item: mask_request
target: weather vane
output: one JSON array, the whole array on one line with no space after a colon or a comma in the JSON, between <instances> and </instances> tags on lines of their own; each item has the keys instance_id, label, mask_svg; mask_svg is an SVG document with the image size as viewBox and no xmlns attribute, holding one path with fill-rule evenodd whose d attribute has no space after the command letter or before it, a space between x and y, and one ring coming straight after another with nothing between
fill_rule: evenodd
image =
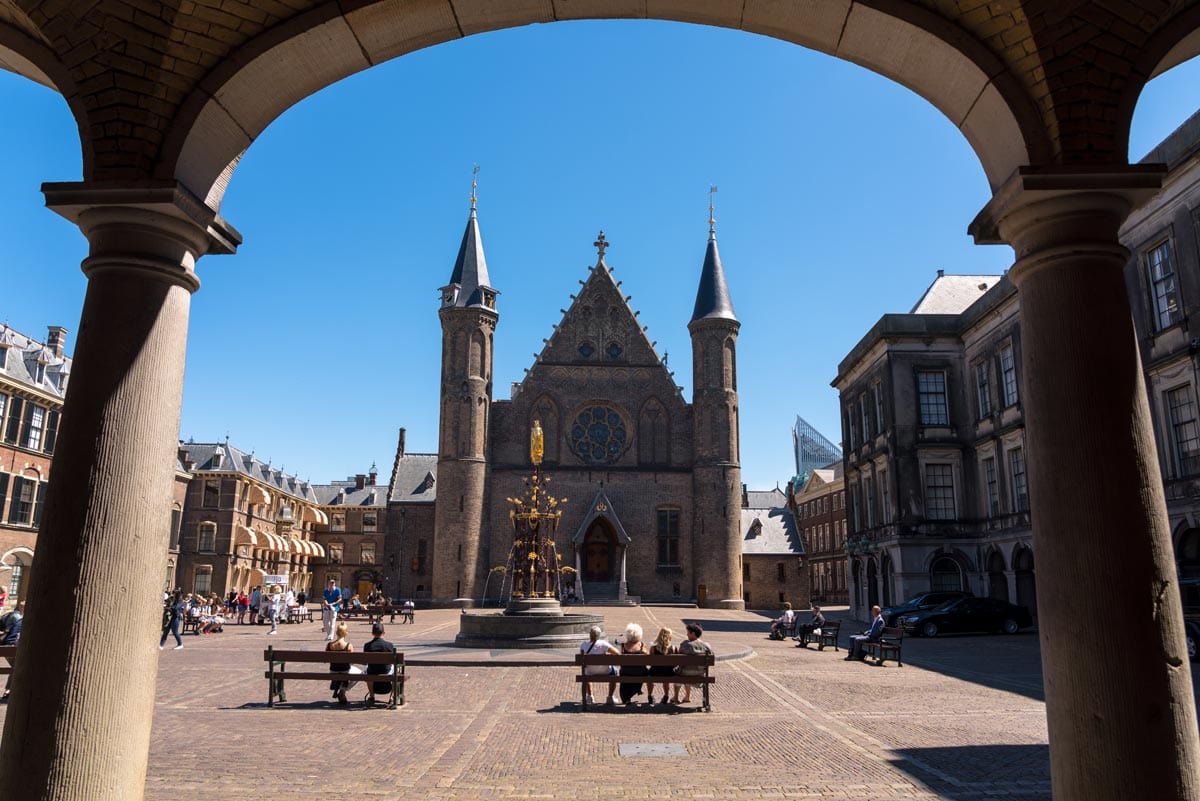
<instances>
[{"instance_id":1,"label":"weather vane","mask_svg":"<svg viewBox=\"0 0 1200 801\"><path fill-rule=\"evenodd\" d=\"M470 200L471 204L471 211L476 211L477 196L476 192L477 186L477 177L480 171L478 164L475 164L473 168L473 172L471 196Z\"/></svg>"},{"instance_id":2,"label":"weather vane","mask_svg":"<svg viewBox=\"0 0 1200 801\"><path fill-rule=\"evenodd\" d=\"M710 234L715 234L714 200L713 196L718 190L717 185L710 185L709 192L709 230Z\"/></svg>"}]
</instances>

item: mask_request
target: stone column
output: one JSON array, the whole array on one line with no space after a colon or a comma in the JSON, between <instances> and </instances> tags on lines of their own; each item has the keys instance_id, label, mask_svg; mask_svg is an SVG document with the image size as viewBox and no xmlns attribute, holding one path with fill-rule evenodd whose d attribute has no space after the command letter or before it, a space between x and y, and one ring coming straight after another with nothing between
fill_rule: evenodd
<instances>
[{"instance_id":1,"label":"stone column","mask_svg":"<svg viewBox=\"0 0 1200 801\"><path fill-rule=\"evenodd\" d=\"M171 184L133 189L100 189L78 185L46 184L47 204L79 224L91 247L82 266L88 280L72 374L59 433L29 593L28 608L0 749L0 796L7 801L128 801L142 798L155 693L162 568L166 564L190 297L199 286L194 261L206 251L232 252L239 237L191 195Z\"/></svg>"},{"instance_id":2,"label":"stone column","mask_svg":"<svg viewBox=\"0 0 1200 801\"><path fill-rule=\"evenodd\" d=\"M1003 241L1013 245L1017 259L1010 272L1021 302L1022 398L1025 415L1037 574L1039 620L1050 746L1053 796L1060 801L1117 801L1131 798L1200 799L1200 743L1163 490L1145 387L1122 271L1129 253L1118 243L1118 228L1130 209L1152 195L1162 176L1159 170L1126 166L1111 174L1022 170L1001 189L972 225L977 241Z\"/></svg>"},{"instance_id":3,"label":"stone column","mask_svg":"<svg viewBox=\"0 0 1200 801\"><path fill-rule=\"evenodd\" d=\"M618 586L618 600L625 600L627 595L627 582L626 565L627 545L619 545L620 549L620 574Z\"/></svg>"}]
</instances>

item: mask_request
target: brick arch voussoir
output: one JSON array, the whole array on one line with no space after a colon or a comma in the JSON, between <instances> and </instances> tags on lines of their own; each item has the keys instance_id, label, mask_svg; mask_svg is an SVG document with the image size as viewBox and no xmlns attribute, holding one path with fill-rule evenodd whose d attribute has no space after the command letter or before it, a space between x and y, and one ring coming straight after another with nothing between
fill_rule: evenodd
<instances>
[{"instance_id":1,"label":"brick arch voussoir","mask_svg":"<svg viewBox=\"0 0 1200 801\"><path fill-rule=\"evenodd\" d=\"M714 0L698 9L687 3L665 4L653 12L628 10L600 0L579 0L566 7L506 0L463 0L425 3L419 16L405 0L360 0L354 3L324 2L283 21L234 49L187 95L165 134L154 178L177 180L217 210L241 155L275 118L299 101L342 78L409 52L477 33L560 19L653 18L706 24L760 34L814 49L865 67L915 91L944 113L961 132L975 151L993 188L1021 165L1046 161L1051 149L1041 117L1024 86L986 45L935 11L907 3L855 0L847 6L804 3L777 15L764 5L735 0ZM883 56L871 41L903 42L899 50ZM964 91L961 75L972 75Z\"/></svg>"}]
</instances>

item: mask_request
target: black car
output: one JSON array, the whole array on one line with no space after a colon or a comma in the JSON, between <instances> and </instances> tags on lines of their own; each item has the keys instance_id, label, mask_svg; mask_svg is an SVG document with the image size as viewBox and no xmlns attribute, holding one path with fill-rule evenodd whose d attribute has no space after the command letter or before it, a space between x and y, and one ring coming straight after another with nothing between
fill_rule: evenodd
<instances>
[{"instance_id":1,"label":"black car","mask_svg":"<svg viewBox=\"0 0 1200 801\"><path fill-rule=\"evenodd\" d=\"M969 597L949 601L935 608L903 615L899 621L906 634L917 634L928 637L936 637L939 633L956 632L1002 632L1010 635L1032 625L1032 617L1027 609L998 599Z\"/></svg>"},{"instance_id":2,"label":"black car","mask_svg":"<svg viewBox=\"0 0 1200 801\"><path fill-rule=\"evenodd\" d=\"M916 595L901 605L882 608L882 615L887 626L895 627L902 616L919 611L935 608L949 601L970 597L969 593L958 591L931 591Z\"/></svg>"}]
</instances>

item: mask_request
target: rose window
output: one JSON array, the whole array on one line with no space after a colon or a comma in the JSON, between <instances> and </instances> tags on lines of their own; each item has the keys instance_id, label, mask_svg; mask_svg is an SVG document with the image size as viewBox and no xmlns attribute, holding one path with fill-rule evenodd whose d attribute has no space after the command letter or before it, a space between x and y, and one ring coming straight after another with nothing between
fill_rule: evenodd
<instances>
[{"instance_id":1,"label":"rose window","mask_svg":"<svg viewBox=\"0 0 1200 801\"><path fill-rule=\"evenodd\" d=\"M577 414L568 433L568 444L572 452L585 462L596 464L612 464L624 453L628 445L628 435L625 420L619 412L612 407L596 405L588 407Z\"/></svg>"}]
</instances>

